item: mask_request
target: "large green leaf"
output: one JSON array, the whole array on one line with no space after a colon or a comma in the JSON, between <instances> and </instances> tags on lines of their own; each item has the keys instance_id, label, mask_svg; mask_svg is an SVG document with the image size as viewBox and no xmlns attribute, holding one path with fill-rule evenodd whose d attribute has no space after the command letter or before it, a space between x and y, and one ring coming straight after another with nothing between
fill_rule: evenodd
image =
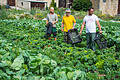
<instances>
[{"instance_id":1,"label":"large green leaf","mask_svg":"<svg viewBox=\"0 0 120 80\"><path fill-rule=\"evenodd\" d=\"M23 62L24 64L24 59L22 55L21 55L16 58L15 59L12 64L11 67L12 69L19 70L21 69Z\"/></svg>"}]
</instances>

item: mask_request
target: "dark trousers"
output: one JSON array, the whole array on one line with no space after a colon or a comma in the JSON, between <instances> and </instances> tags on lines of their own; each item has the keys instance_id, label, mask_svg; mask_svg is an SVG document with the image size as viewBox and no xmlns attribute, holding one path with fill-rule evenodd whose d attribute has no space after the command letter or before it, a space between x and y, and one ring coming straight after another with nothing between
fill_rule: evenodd
<instances>
[{"instance_id":1,"label":"dark trousers","mask_svg":"<svg viewBox=\"0 0 120 80\"><path fill-rule=\"evenodd\" d=\"M94 39L96 34L97 33L88 33L86 34L87 42L87 47L88 49L92 49L94 52L96 48Z\"/></svg>"},{"instance_id":2,"label":"dark trousers","mask_svg":"<svg viewBox=\"0 0 120 80\"><path fill-rule=\"evenodd\" d=\"M53 34L53 36L55 39L57 34L56 27L52 27L51 29L51 33L48 33L48 37L51 37L51 34Z\"/></svg>"},{"instance_id":3,"label":"dark trousers","mask_svg":"<svg viewBox=\"0 0 120 80\"><path fill-rule=\"evenodd\" d=\"M68 35L68 32L64 32L64 41L68 43L70 43L70 39Z\"/></svg>"}]
</instances>

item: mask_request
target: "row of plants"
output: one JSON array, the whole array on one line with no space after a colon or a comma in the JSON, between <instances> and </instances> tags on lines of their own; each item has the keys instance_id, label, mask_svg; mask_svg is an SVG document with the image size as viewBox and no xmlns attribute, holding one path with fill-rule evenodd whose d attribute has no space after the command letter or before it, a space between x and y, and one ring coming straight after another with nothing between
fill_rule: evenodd
<instances>
[{"instance_id":1,"label":"row of plants","mask_svg":"<svg viewBox=\"0 0 120 80\"><path fill-rule=\"evenodd\" d=\"M83 40L82 43L77 44L75 45L67 44L63 42L63 34L61 31L60 24L61 26L61 19L57 24L57 35L58 39L57 41L51 40L45 40L44 36L46 32L45 21L29 19L6 20L8 19L5 20L0 20L0 45L1 49L0 50L0 69L1 67L0 74L0 79L3 80L104 80L108 80L112 79L119 80L120 76L120 54L119 49L120 45L119 30L119 23L105 22L101 22L103 33L105 36L108 42L108 48L101 50L98 49L95 51L90 50L86 49L86 43L85 28L81 36ZM82 23L82 20L77 20L77 24L75 27L79 30Z\"/></svg>"}]
</instances>

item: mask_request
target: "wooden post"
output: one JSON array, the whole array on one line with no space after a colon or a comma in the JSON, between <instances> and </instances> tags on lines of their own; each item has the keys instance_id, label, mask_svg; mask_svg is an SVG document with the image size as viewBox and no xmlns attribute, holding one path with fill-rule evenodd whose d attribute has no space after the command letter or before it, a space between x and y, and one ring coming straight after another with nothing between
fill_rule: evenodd
<instances>
[{"instance_id":1,"label":"wooden post","mask_svg":"<svg viewBox=\"0 0 120 80\"><path fill-rule=\"evenodd\" d=\"M58 9L59 5L59 0L56 0L56 6Z\"/></svg>"},{"instance_id":2,"label":"wooden post","mask_svg":"<svg viewBox=\"0 0 120 80\"><path fill-rule=\"evenodd\" d=\"M66 8L69 8L69 0L66 0Z\"/></svg>"},{"instance_id":3,"label":"wooden post","mask_svg":"<svg viewBox=\"0 0 120 80\"><path fill-rule=\"evenodd\" d=\"M15 7L17 7L17 0L15 0Z\"/></svg>"}]
</instances>

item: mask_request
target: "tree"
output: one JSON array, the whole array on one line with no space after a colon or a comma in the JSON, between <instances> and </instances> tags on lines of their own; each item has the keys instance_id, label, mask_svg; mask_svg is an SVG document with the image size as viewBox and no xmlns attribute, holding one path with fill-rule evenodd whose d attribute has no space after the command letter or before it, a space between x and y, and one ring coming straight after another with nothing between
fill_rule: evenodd
<instances>
[{"instance_id":1,"label":"tree","mask_svg":"<svg viewBox=\"0 0 120 80\"><path fill-rule=\"evenodd\" d=\"M54 7L55 9L56 5L56 4L54 0L52 0L50 7Z\"/></svg>"},{"instance_id":2,"label":"tree","mask_svg":"<svg viewBox=\"0 0 120 80\"><path fill-rule=\"evenodd\" d=\"M74 0L73 4L73 8L78 11L83 10L83 11L87 11L91 6L92 8L92 2L89 0Z\"/></svg>"}]
</instances>

